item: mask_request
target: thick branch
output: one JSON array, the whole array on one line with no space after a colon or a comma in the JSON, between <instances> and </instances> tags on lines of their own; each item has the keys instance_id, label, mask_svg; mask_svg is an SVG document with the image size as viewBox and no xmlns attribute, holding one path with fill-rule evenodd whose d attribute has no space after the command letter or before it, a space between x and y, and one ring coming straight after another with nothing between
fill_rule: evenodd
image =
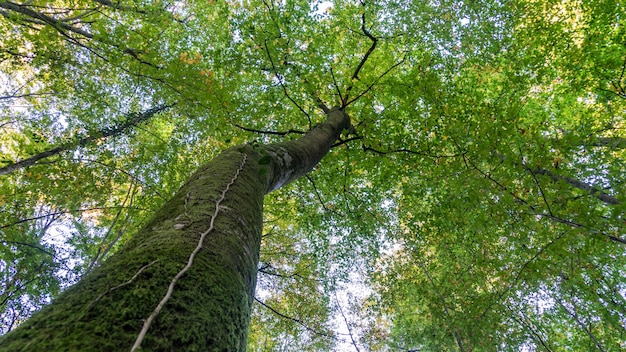
<instances>
[{"instance_id":1,"label":"thick branch","mask_svg":"<svg viewBox=\"0 0 626 352\"><path fill-rule=\"evenodd\" d=\"M102 55L95 52L95 50L87 46L76 38L69 35L69 33L77 34L89 40L96 40L102 43L113 46L143 64L156 68L160 68L159 66L142 59L137 51L131 48L121 46L105 38L95 38L94 34L67 23L67 19L58 19L37 11L32 10L27 6L6 1L0 1L0 7L28 17L24 18L18 18L18 22L25 22L43 26L48 25L55 29L71 43L84 48L92 52L99 57L103 59ZM0 11L0 14L10 19L13 19L9 12ZM29 26L29 28L37 29Z\"/></svg>"},{"instance_id":2,"label":"thick branch","mask_svg":"<svg viewBox=\"0 0 626 352\"><path fill-rule=\"evenodd\" d=\"M365 36L367 36L372 42L372 43L368 50L358 65L353 74L351 78L353 80L359 79L358 75L366 61L367 61L369 57L375 49L377 45L377 38L372 35L365 27L365 14L362 14L362 22L361 29Z\"/></svg>"},{"instance_id":3,"label":"thick branch","mask_svg":"<svg viewBox=\"0 0 626 352\"><path fill-rule=\"evenodd\" d=\"M601 138L596 138L591 144L590 142L590 146L603 147L608 147L614 149L622 149L626 148L626 140L625 138L617 137L599 137Z\"/></svg>"},{"instance_id":4,"label":"thick branch","mask_svg":"<svg viewBox=\"0 0 626 352\"><path fill-rule=\"evenodd\" d=\"M50 25L58 30L69 31L80 35L87 38L92 39L94 35L81 29L70 25L59 20L36 11L32 10L25 6L6 1L0 2L0 7L9 10L22 14L41 21L40 25L41 24L46 24Z\"/></svg>"},{"instance_id":5,"label":"thick branch","mask_svg":"<svg viewBox=\"0 0 626 352\"><path fill-rule=\"evenodd\" d=\"M544 169L536 169L531 171L535 174L544 175L550 178L555 181L563 181L570 185L574 187L588 192L595 197L603 202L607 204L614 205L620 204L620 201L615 197L604 192L596 187L581 181L574 178L557 175L554 174L548 170Z\"/></svg>"},{"instance_id":6,"label":"thick branch","mask_svg":"<svg viewBox=\"0 0 626 352\"><path fill-rule=\"evenodd\" d=\"M162 105L155 108L151 109L139 114L133 114L136 115L117 127L104 129L92 135L81 138L74 142L65 144L42 152L15 163L0 168L0 175L4 175L26 167L32 166L39 160L53 156L65 151L71 150L79 146L85 146L97 140L118 135L122 132L141 123L156 114L165 110L174 105Z\"/></svg>"}]
</instances>

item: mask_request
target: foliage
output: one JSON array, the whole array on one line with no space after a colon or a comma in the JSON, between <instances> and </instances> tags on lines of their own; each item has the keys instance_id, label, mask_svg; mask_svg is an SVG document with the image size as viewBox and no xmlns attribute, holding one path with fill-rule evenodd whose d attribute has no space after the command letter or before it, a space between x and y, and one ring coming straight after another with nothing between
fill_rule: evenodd
<instances>
[{"instance_id":1,"label":"foliage","mask_svg":"<svg viewBox=\"0 0 626 352\"><path fill-rule=\"evenodd\" d=\"M355 349L372 350L617 350L626 348L626 272L624 207L626 76L626 25L624 4L616 0L384 1L337 2L281 1L50 1L0 2L0 155L0 168L62 145L76 146L0 178L0 262L4 284L0 296L3 333L11 329L127 241L196 168L226 147L253 140L264 142L292 139L324 118L318 104L345 105L355 126L311 174L265 198L266 225L249 349L254 351ZM78 144L80 139L122 125L131 115L164 105L171 107L116 135Z\"/></svg>"}]
</instances>

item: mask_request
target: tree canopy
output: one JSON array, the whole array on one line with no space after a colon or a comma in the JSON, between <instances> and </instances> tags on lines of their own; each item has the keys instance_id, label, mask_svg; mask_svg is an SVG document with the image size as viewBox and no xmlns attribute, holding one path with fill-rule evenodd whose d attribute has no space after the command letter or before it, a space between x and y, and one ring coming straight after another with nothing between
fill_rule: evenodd
<instances>
[{"instance_id":1,"label":"tree canopy","mask_svg":"<svg viewBox=\"0 0 626 352\"><path fill-rule=\"evenodd\" d=\"M247 347L252 351L352 349L374 351L507 350L617 350L626 348L625 120L626 100L626 10L619 0L315 1L142 1L77 0L1 2L0 7L0 263L3 284L0 288L1 332L10 331L128 241L197 168L227 147L251 141L263 143L295 139L325 118L322 107L343 106L355 128L344 135L313 173L267 196L255 308Z\"/></svg>"}]
</instances>

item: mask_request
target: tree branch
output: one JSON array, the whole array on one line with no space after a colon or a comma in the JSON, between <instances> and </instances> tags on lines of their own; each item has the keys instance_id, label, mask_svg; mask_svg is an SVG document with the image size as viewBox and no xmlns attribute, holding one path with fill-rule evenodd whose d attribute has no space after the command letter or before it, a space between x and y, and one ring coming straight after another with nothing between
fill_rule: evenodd
<instances>
[{"instance_id":1,"label":"tree branch","mask_svg":"<svg viewBox=\"0 0 626 352\"><path fill-rule=\"evenodd\" d=\"M47 218L51 216L55 216L60 215L77 212L84 212L97 210L114 209L120 209L120 206L113 206L109 207L100 207L84 208L72 210L58 211L45 214L28 218L22 219L6 225L1 225L0 229L8 228L19 224L31 221ZM125 207L129 209L142 210L146 209L134 207Z\"/></svg>"},{"instance_id":2,"label":"tree branch","mask_svg":"<svg viewBox=\"0 0 626 352\"><path fill-rule=\"evenodd\" d=\"M406 53L402 60L401 60L390 67L378 77L377 77L375 81L371 84L362 92L356 97L346 102L344 106L345 107L351 104L357 100L370 91L371 91L374 86L386 75L394 69L400 65L403 64L406 59Z\"/></svg>"},{"instance_id":3,"label":"tree branch","mask_svg":"<svg viewBox=\"0 0 626 352\"><path fill-rule=\"evenodd\" d=\"M377 45L378 39L375 37L367 30L366 26L365 11L361 17L361 30L367 38L369 38L372 42L372 43L363 57L355 69L351 77L351 81L350 86L346 87L345 97L340 97L342 101L342 108L344 108L351 103L348 102L349 96L349 92L353 89L354 85L354 81L359 80L359 74L361 70L375 49ZM366 6L363 2L360 2L362 6ZM358 97L350 101L352 102L356 99L358 99ZM363 95L365 93L361 93L359 97ZM370 89L369 87L366 91Z\"/></svg>"},{"instance_id":4,"label":"tree branch","mask_svg":"<svg viewBox=\"0 0 626 352\"><path fill-rule=\"evenodd\" d=\"M562 300L555 296L555 300L564 311L574 319L579 326L589 337L594 343L600 352L606 351L591 331L580 319L576 312L574 304L572 302L572 310L568 309L564 304Z\"/></svg>"},{"instance_id":5,"label":"tree branch","mask_svg":"<svg viewBox=\"0 0 626 352\"><path fill-rule=\"evenodd\" d=\"M365 26L366 22L365 17L365 13L363 13L361 17L361 29L365 36L369 38L372 42L372 43L368 50L359 63L352 76L351 75L351 80L358 80L359 78L358 76L362 68L372 53L375 49L377 45L378 40L367 30Z\"/></svg>"},{"instance_id":6,"label":"tree branch","mask_svg":"<svg viewBox=\"0 0 626 352\"><path fill-rule=\"evenodd\" d=\"M614 149L622 149L626 148L626 138L618 137L600 137L595 139L588 145L598 147L608 147Z\"/></svg>"},{"instance_id":7,"label":"tree branch","mask_svg":"<svg viewBox=\"0 0 626 352\"><path fill-rule=\"evenodd\" d=\"M19 22L25 22L35 24L42 26L48 25L55 29L60 34L66 38L68 42L77 45L86 49L103 59L102 55L97 53L91 48L82 43L76 38L69 35L68 32L77 34L87 39L97 41L104 44L112 46L118 49L123 53L129 55L142 64L156 68L160 68L159 66L147 61L141 59L137 51L131 48L121 46L105 38L96 38L92 33L67 23L67 19L59 19L47 15L43 13L32 10L28 6L6 1L0 1L0 7L29 17L25 18L19 18ZM0 11L0 14L11 20L15 20L8 12ZM37 30L39 29L28 26L30 28Z\"/></svg>"},{"instance_id":8,"label":"tree branch","mask_svg":"<svg viewBox=\"0 0 626 352\"><path fill-rule=\"evenodd\" d=\"M316 186L315 182L313 180L310 176L311 175L306 174L305 177L306 177L308 181L310 181L314 190L314 192L318 200L324 209L333 213L337 214L337 212L327 206L322 199L318 189Z\"/></svg>"},{"instance_id":9,"label":"tree branch","mask_svg":"<svg viewBox=\"0 0 626 352\"><path fill-rule=\"evenodd\" d=\"M356 140L361 140L364 138L360 136L355 136L357 137L352 137L344 140L340 140L336 143L331 146L331 148L334 148L350 142Z\"/></svg>"},{"instance_id":10,"label":"tree branch","mask_svg":"<svg viewBox=\"0 0 626 352\"><path fill-rule=\"evenodd\" d=\"M327 334L322 332L320 332L308 326L300 320L298 319L281 313L275 309L268 305L263 302L256 297L255 296L254 300L277 315L283 318L294 322L303 327L307 330L315 334L323 336L334 339L336 339L336 337Z\"/></svg>"},{"instance_id":11,"label":"tree branch","mask_svg":"<svg viewBox=\"0 0 626 352\"><path fill-rule=\"evenodd\" d=\"M72 32L80 35L84 37L89 39L93 39L93 34L78 28L70 25L66 23L61 20L51 17L39 12L30 9L23 5L18 4L6 1L0 1L0 7L8 10L16 12L34 19L40 20L33 23L40 24L46 24L51 26L59 31L63 30Z\"/></svg>"},{"instance_id":12,"label":"tree branch","mask_svg":"<svg viewBox=\"0 0 626 352\"><path fill-rule=\"evenodd\" d=\"M265 49L273 71L276 76L281 87L285 95L307 118L309 122L309 126L311 126L312 122L309 114L291 97L286 88L283 82L283 78L281 74L277 70L269 50L268 43L267 45L267 38L264 42Z\"/></svg>"},{"instance_id":13,"label":"tree branch","mask_svg":"<svg viewBox=\"0 0 626 352\"><path fill-rule=\"evenodd\" d=\"M284 136L291 134L305 134L306 132L298 130L292 129L290 129L286 131L275 131L263 130L248 128L235 123L234 122L234 126L239 128L245 131L250 132L261 134L275 135Z\"/></svg>"},{"instance_id":14,"label":"tree branch","mask_svg":"<svg viewBox=\"0 0 626 352\"><path fill-rule=\"evenodd\" d=\"M604 232L578 223L571 220L561 218L551 214L547 214L537 209L537 206L532 205L502 184L496 180L489 174L480 169L467 158L463 158L468 166L475 170L486 178L491 181L508 194L518 203L526 206L531 210L533 215L543 217L559 223L564 224L576 228L581 228L587 230L589 233L602 236L619 243L626 244L626 240L616 236L608 234Z\"/></svg>"},{"instance_id":15,"label":"tree branch","mask_svg":"<svg viewBox=\"0 0 626 352\"><path fill-rule=\"evenodd\" d=\"M599 188L573 178L553 174L551 171L544 169L533 169L535 170L527 169L533 175L543 175L548 177L554 181L563 181L572 186L579 189L589 192L593 196L605 203L611 205L617 205L621 202L615 197L604 192Z\"/></svg>"},{"instance_id":16,"label":"tree branch","mask_svg":"<svg viewBox=\"0 0 626 352\"><path fill-rule=\"evenodd\" d=\"M109 137L118 135L124 131L141 123L148 119L154 115L163 111L172 106L173 105L162 105L138 114L131 114L132 117L120 125L115 127L102 129L94 134L79 139L75 142L65 144L42 152L17 162L5 166L0 168L0 176L13 172L19 169L35 165L39 160L53 156L65 151L71 150L79 146L83 147L95 141Z\"/></svg>"},{"instance_id":17,"label":"tree branch","mask_svg":"<svg viewBox=\"0 0 626 352\"><path fill-rule=\"evenodd\" d=\"M463 152L456 154L451 154L447 155L445 154L439 155L441 154L431 154L427 152L417 151L411 150L406 148L394 149L384 151L377 149L371 147L364 144L362 144L362 150L366 152L372 152L379 155L384 155L398 153L404 153L418 155L433 158L452 158L464 156L467 153Z\"/></svg>"},{"instance_id":18,"label":"tree branch","mask_svg":"<svg viewBox=\"0 0 626 352\"><path fill-rule=\"evenodd\" d=\"M357 342L354 337L349 323L347 318L344 313L338 298L336 291L335 292L335 297L337 304L337 306L341 315L342 316L348 331L349 336L353 345L357 352L360 352Z\"/></svg>"},{"instance_id":19,"label":"tree branch","mask_svg":"<svg viewBox=\"0 0 626 352\"><path fill-rule=\"evenodd\" d=\"M430 274L421 260L417 261L419 267L423 270L434 291L435 291L441 302L444 309L444 312L448 318L451 318L451 315L445 301L445 297L441 293ZM460 334L457 329L453 327L453 334L459 348L459 352L463 352L465 351L462 340Z\"/></svg>"}]
</instances>

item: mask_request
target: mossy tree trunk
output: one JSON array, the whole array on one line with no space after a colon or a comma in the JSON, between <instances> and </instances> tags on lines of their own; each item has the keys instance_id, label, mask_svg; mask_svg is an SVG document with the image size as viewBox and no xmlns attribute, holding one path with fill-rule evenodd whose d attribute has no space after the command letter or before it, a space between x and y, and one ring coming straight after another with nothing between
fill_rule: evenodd
<instances>
[{"instance_id":1,"label":"mossy tree trunk","mask_svg":"<svg viewBox=\"0 0 626 352\"><path fill-rule=\"evenodd\" d=\"M338 108L329 112L325 122L317 126L299 140L271 145L245 145L228 149L196 172L177 193L132 240L98 268L69 289L15 330L0 339L0 351L245 351L247 334L256 281L262 226L262 205L264 195L296 179L312 169L327 152L343 130L350 125L348 116Z\"/></svg>"}]
</instances>

